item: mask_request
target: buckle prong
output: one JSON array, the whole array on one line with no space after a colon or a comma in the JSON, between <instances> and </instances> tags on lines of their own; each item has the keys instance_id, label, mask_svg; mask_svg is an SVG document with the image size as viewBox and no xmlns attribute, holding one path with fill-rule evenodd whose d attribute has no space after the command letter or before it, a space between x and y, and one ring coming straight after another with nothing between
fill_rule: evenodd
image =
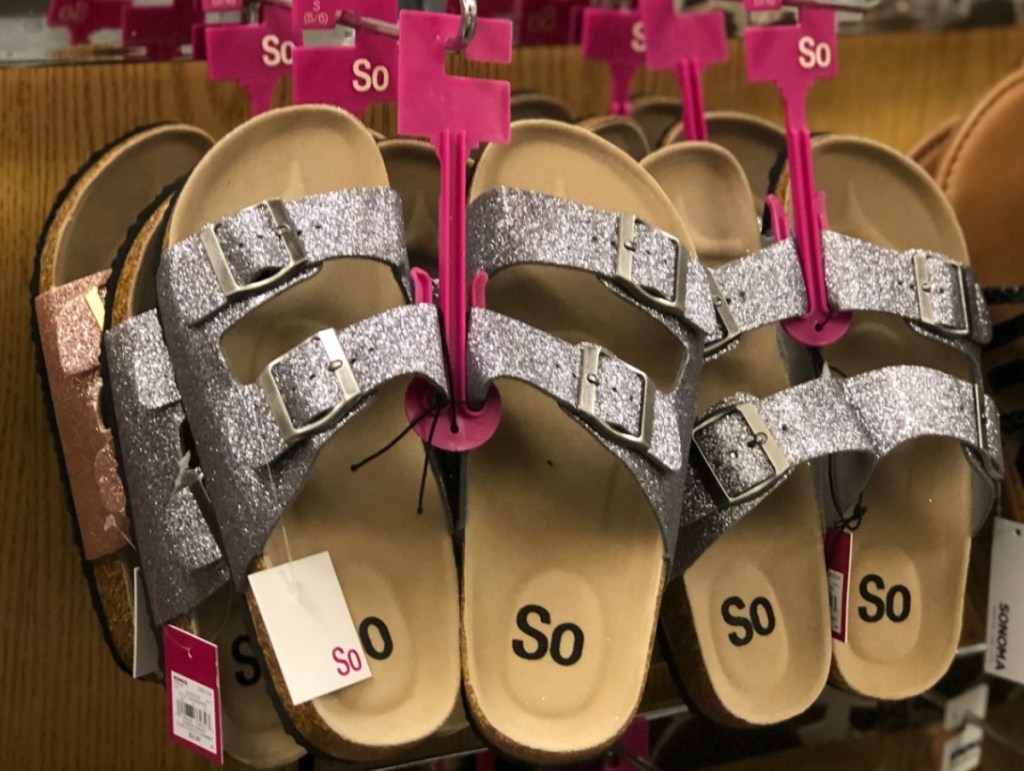
<instances>
[{"instance_id":1,"label":"buckle prong","mask_svg":"<svg viewBox=\"0 0 1024 771\"><path fill-rule=\"evenodd\" d=\"M790 468L789 460L753 402L744 402L721 409L707 416L695 426L692 436L692 444L714 483L715 488L711 494L726 506L732 506L757 497L776 483ZM700 441L701 432L732 414L739 414L753 435L753 440L745 443L750 449L760 448L773 469L772 475L743 490L736 492L730 492L716 470L711 457L705 453Z\"/></svg>"},{"instance_id":2,"label":"buckle prong","mask_svg":"<svg viewBox=\"0 0 1024 771\"><path fill-rule=\"evenodd\" d=\"M626 446L645 451L650 449L655 415L654 402L655 392L646 373L623 362L618 362L641 379L642 397L642 404L639 431L635 433L609 423L597 415L597 398L600 385L600 363L604 350L601 346L587 344L583 347L578 400L578 409L595 429L609 438Z\"/></svg>"},{"instance_id":3,"label":"buckle prong","mask_svg":"<svg viewBox=\"0 0 1024 771\"><path fill-rule=\"evenodd\" d=\"M633 261L636 251L635 236L637 223L653 229L633 214L621 213L618 220L617 253L615 271L615 279L618 286L641 303L682 318L685 313L687 259L677 238L663 231L656 231L673 243L675 254L675 283L673 297L668 297L656 290L646 288L635 281L633 275Z\"/></svg>"},{"instance_id":4,"label":"buckle prong","mask_svg":"<svg viewBox=\"0 0 1024 771\"><path fill-rule=\"evenodd\" d=\"M704 347L705 357L713 355L724 349L740 336L741 332L729 306L728 302L709 270L706 275L714 309L718 320L725 331L725 335L720 339L707 342Z\"/></svg>"},{"instance_id":5,"label":"buckle prong","mask_svg":"<svg viewBox=\"0 0 1024 771\"><path fill-rule=\"evenodd\" d=\"M273 231L281 240L287 252L289 263L266 277L255 281L239 283L227 259L217 233L217 225L211 224L204 226L199 233L199 239L225 298L230 298L238 294L256 291L275 285L309 260L294 224L283 201L276 199L270 199L258 204L256 208L266 209L270 217Z\"/></svg>"},{"instance_id":6,"label":"buckle prong","mask_svg":"<svg viewBox=\"0 0 1024 771\"><path fill-rule=\"evenodd\" d=\"M319 340L325 351L329 361L327 369L335 375L341 392L341 397L330 410L319 417L301 426L296 426L288 410L274 375L274 369L288 357L290 352L271 361L258 376L258 382L264 392L272 414L279 428L284 443L288 446L329 426L363 394L350 363L335 330L329 328L322 330L299 346L305 345L315 339Z\"/></svg>"},{"instance_id":7,"label":"buckle prong","mask_svg":"<svg viewBox=\"0 0 1024 771\"><path fill-rule=\"evenodd\" d=\"M954 338L967 337L971 335L971 322L965 266L957 262L936 257L925 252L918 252L913 255L913 267L920 323L941 335ZM928 265L929 258L936 259L956 272L960 309L962 313L963 323L958 326L946 324L939 321L936 313L932 294L931 277Z\"/></svg>"}]
</instances>

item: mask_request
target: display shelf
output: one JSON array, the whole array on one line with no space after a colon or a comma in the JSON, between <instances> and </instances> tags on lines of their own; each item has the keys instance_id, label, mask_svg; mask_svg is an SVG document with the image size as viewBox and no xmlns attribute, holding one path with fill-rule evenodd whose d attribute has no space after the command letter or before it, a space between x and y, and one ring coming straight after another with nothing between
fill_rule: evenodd
<instances>
[{"instance_id":1,"label":"display shelf","mask_svg":"<svg viewBox=\"0 0 1024 771\"><path fill-rule=\"evenodd\" d=\"M0 322L0 358L5 376L0 390L0 438L7 457L0 470L4 530L0 542L0 682L9 704L0 711L0 744L5 768L200 769L208 764L165 739L163 691L158 685L134 682L114 666L104 645L80 568L40 389L30 331L29 284L36 240L53 199L69 175L97 148L138 125L165 120L189 120L219 137L246 118L246 105L241 90L232 84L207 82L203 62L86 64L0 69L0 91L4 112L0 119ZM816 88L809 105L812 129L863 134L905 150L942 120L964 112L999 78L1019 64L1024 54L1023 29L993 29L950 33L899 33L841 38L841 77ZM600 63L583 61L577 48L524 48L508 67L487 66L487 74L508 76L515 90L539 90L562 98L580 115L602 112L609 83ZM740 45L734 40L730 64L707 70L706 99L709 109L743 110L778 120L777 98L771 88L746 85ZM677 700L662 666L653 668L645 709L659 709ZM640 74L633 86L636 92L671 94L677 88L669 76ZM371 126L385 131L395 125L394 108L377 106L366 117ZM424 746L420 758L460 749L441 740ZM454 62L453 71L467 72L464 63Z\"/></svg>"}]
</instances>

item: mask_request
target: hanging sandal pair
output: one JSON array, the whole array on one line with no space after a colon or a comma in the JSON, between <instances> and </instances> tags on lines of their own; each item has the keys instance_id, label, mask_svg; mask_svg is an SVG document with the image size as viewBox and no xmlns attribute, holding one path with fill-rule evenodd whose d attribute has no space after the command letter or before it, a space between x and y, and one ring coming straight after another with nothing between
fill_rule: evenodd
<instances>
[{"instance_id":1,"label":"hanging sandal pair","mask_svg":"<svg viewBox=\"0 0 1024 771\"><path fill-rule=\"evenodd\" d=\"M387 757L435 732L453 709L463 679L471 718L485 738L518 757L555 762L590 756L615 740L639 705L654 635L658 600L673 542L702 336L713 327L710 295L669 201L629 157L580 128L517 123L513 147L488 147L476 171L469 229L471 264L492 270L493 310L476 309L470 321L469 396L479 399L494 381L502 388L504 418L493 440L462 457L460 536L464 551L460 656L459 592L446 510L447 486L432 478L418 491L424 448L405 428L404 388L413 374L433 384L444 402L445 365L436 308L409 304L410 287L400 215L375 144L356 120L336 110L306 107L272 113L246 124L217 145L187 181L170 218L157 282L161 319L219 534L236 585L246 593L258 649L268 668L285 721L303 743L336 756L367 759ZM389 631L389 657L373 661L373 678L304 704L293 704L247 577L327 547L354 619L377 618ZM532 282L533 266L494 263L483 250L542 215L559 250L546 251L544 240L520 243L522 263L557 254L587 225L591 255L525 303L514 302L520 281ZM508 186L531 188L518 217L494 218ZM568 302L522 321L502 314L543 303L548 290ZM607 208L601 211L550 197L570 179L573 196ZM267 174L254 159L270 154L289 166L290 175ZM310 145L338 161L309 158ZM582 149L555 163L558 153L573 145ZM579 300L589 318L573 319Z\"/></svg>"},{"instance_id":2,"label":"hanging sandal pair","mask_svg":"<svg viewBox=\"0 0 1024 771\"><path fill-rule=\"evenodd\" d=\"M666 148L644 162L678 205L711 276L720 328L708 341L709 361L703 378L676 564L681 574L669 585L661 614L667 649L688 697L704 712L728 724L768 724L797 715L813 703L831 670L834 682L878 698L901 698L924 691L946 670L959 636L948 620L959 613L971 529L989 509L1000 464L997 413L979 386L972 351L988 334L981 295L952 239L954 260L942 256L954 234L948 209L895 154L863 141L834 139L832 156L817 162L836 232L824 233L825 268L831 306L838 312L854 311L854 326L841 343L822 350L830 375L807 352L778 333L776 323L806 312L806 293L792 240L759 250L757 230L748 223L749 197L740 166L726 151L703 143ZM820 521L843 525L867 508L853 545L847 642L830 641L830 613ZM899 252L856 239L880 240L872 225L903 235L889 245L912 251ZM890 603L894 618L877 617L878 592L886 609L887 593L901 595ZM856 191L872 190L876 203L858 210ZM906 322L925 339L911 348L905 340ZM946 365L950 357L963 359L959 368Z\"/></svg>"}]
</instances>

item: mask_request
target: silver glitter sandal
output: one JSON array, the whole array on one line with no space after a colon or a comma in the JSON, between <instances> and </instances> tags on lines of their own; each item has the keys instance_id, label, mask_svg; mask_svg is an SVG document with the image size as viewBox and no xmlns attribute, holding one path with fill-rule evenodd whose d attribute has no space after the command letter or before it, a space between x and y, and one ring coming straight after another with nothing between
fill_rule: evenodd
<instances>
[{"instance_id":1,"label":"silver glitter sandal","mask_svg":"<svg viewBox=\"0 0 1024 771\"><path fill-rule=\"evenodd\" d=\"M630 723L643 691L656 624L658 604L675 539L695 390L702 362L703 337L715 324L707 283L670 202L630 156L580 128L542 120L514 123L510 145L490 145L477 163L467 215L467 259L471 273L487 274L487 308L471 311L468 347L469 397L478 400L496 383L502 399L502 420L493 439L463 458L463 677L469 716L486 740L517 758L544 764L568 763L601 752Z\"/></svg>"},{"instance_id":2,"label":"silver glitter sandal","mask_svg":"<svg viewBox=\"0 0 1024 771\"><path fill-rule=\"evenodd\" d=\"M167 229L169 244L158 273L158 296L169 350L202 465L221 540L235 585L246 592L256 635L286 721L303 742L338 758L380 760L433 734L451 714L459 694L457 579L445 489L432 478L421 492L421 514L415 513L425 449L408 428L403 396L410 377L421 377L443 392L445 377L436 307L408 304L411 289L400 207L371 134L354 117L336 109L305 106L271 112L242 126L217 144L184 186ZM248 574L325 551L329 553L357 629L372 619L379 636L362 641L372 664L373 678L297 705L290 697L273 645L248 584ZM402 437L371 463L362 464L398 434Z\"/></svg>"},{"instance_id":3,"label":"silver glitter sandal","mask_svg":"<svg viewBox=\"0 0 1024 771\"><path fill-rule=\"evenodd\" d=\"M216 643L220 665L221 720L225 754L254 768L274 768L298 759L306 752L286 734L267 691L266 679L254 650L243 597L230 586L227 565L210 529L211 513L174 376L156 309L155 277L169 210L179 185L175 185L143 213L122 248L108 284L104 359L115 420L111 424L118 464L125 482L128 518L132 527L153 624L157 629L168 623Z\"/></svg>"},{"instance_id":4,"label":"silver glitter sandal","mask_svg":"<svg viewBox=\"0 0 1024 771\"><path fill-rule=\"evenodd\" d=\"M916 164L881 144L853 137L829 136L816 139L813 148L817 185L825 194L830 230L824 234L826 280L834 307L846 309L859 297L872 313L854 313L850 329L838 342L822 350L823 360L834 370L852 377L898 363L922 366L976 386L974 399L943 401L944 391L921 390L917 399L939 404L960 420L992 427L982 453L972 451L943 431L899 446L877 467L860 492L856 530L850 572L851 602L846 639L833 641L832 682L873 698L902 700L928 689L946 672L959 645L965 586L972 536L990 508L1002 473L994 413L982 408L980 348L991 339L991 324L955 213L936 183Z\"/></svg>"}]
</instances>

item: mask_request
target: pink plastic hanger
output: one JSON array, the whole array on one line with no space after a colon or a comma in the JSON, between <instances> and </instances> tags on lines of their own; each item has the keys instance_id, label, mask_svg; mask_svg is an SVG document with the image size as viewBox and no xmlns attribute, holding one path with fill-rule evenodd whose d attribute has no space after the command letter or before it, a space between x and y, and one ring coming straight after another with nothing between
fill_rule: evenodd
<instances>
[{"instance_id":1,"label":"pink plastic hanger","mask_svg":"<svg viewBox=\"0 0 1024 771\"><path fill-rule=\"evenodd\" d=\"M645 41L643 20L639 11L634 11L587 7L583 10L582 33L582 53L585 58L602 59L607 62L611 73L612 90L608 112L612 115L629 115L631 111L630 86L635 71L644 64L647 49Z\"/></svg>"},{"instance_id":2,"label":"pink plastic hanger","mask_svg":"<svg viewBox=\"0 0 1024 771\"><path fill-rule=\"evenodd\" d=\"M126 6L122 18L122 44L126 47L145 47L147 58L154 60L165 60L175 58L181 55L182 46L191 42L194 25L202 23L202 10L199 0L173 0L172 6Z\"/></svg>"},{"instance_id":3,"label":"pink plastic hanger","mask_svg":"<svg viewBox=\"0 0 1024 771\"><path fill-rule=\"evenodd\" d=\"M783 322L783 327L790 336L804 345L819 347L833 343L845 334L850 322L850 314L833 314L829 308L824 273L821 233L824 225L824 200L815 187L810 137L805 108L807 95L816 80L835 77L837 70L835 12L831 9L807 5L800 8L797 25L747 28L745 40L749 81L755 82L773 82L783 98L795 238L808 299L808 312L802 317ZM781 204L772 196L768 203L773 222L786 219ZM747 10L766 10L766 0L745 0ZM777 236L786 232L780 223L775 230Z\"/></svg>"},{"instance_id":4,"label":"pink plastic hanger","mask_svg":"<svg viewBox=\"0 0 1024 771\"><path fill-rule=\"evenodd\" d=\"M296 29L333 29L338 22L357 27L354 47L301 47L296 51L293 75L293 101L297 104L312 103L329 104L341 107L360 117L370 104L395 101L397 97L398 46L393 27L398 17L397 0L293 0L293 22Z\"/></svg>"},{"instance_id":5,"label":"pink plastic hanger","mask_svg":"<svg viewBox=\"0 0 1024 771\"><path fill-rule=\"evenodd\" d=\"M447 51L464 46L466 56L473 61L508 63L511 59L512 23L502 20L476 20L475 6L462 16L404 11L399 16L398 130L403 135L424 137L434 145L441 164L441 189L439 207L439 299L450 362L449 394L453 402L436 421L422 420L414 424L418 434L438 448L460 452L479 446L493 434L500 419L500 399L493 387L483 405L473 410L466 403L466 347L468 314L465 249L466 167L469 151L483 142L508 142L510 134L510 85L504 81L449 76L444 69ZM405 410L413 422L430 408L430 389L419 380L410 386ZM418 301L431 301L429 277L421 271L416 271ZM481 301L484 279L474 279L474 305Z\"/></svg>"},{"instance_id":6,"label":"pink plastic hanger","mask_svg":"<svg viewBox=\"0 0 1024 771\"><path fill-rule=\"evenodd\" d=\"M87 44L92 33L102 29L120 29L123 10L128 4L128 0L51 0L45 20L49 27L65 27L69 30L71 46Z\"/></svg>"},{"instance_id":7,"label":"pink plastic hanger","mask_svg":"<svg viewBox=\"0 0 1024 771\"><path fill-rule=\"evenodd\" d=\"M213 24L205 26L206 55L210 80L219 81L226 80L238 82L248 94L252 116L270 110L274 89L279 80L291 72L296 42L292 26L291 9L265 3L261 9L261 22L252 24Z\"/></svg>"},{"instance_id":8,"label":"pink plastic hanger","mask_svg":"<svg viewBox=\"0 0 1024 771\"><path fill-rule=\"evenodd\" d=\"M718 11L679 14L675 12L672 0L639 0L647 44L647 67L652 70L673 70L679 83L681 90L683 134L687 140L707 141L707 129L704 113L702 74L706 65L725 62L728 57L727 41L724 12Z\"/></svg>"}]
</instances>

